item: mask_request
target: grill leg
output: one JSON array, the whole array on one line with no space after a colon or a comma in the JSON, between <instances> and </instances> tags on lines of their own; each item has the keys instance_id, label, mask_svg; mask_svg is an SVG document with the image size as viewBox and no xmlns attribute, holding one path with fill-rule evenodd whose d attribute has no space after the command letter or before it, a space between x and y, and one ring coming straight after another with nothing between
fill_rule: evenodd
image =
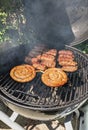
<instances>
[{"instance_id":1,"label":"grill leg","mask_svg":"<svg viewBox=\"0 0 88 130\"><path fill-rule=\"evenodd\" d=\"M85 106L80 110L85 114L81 116L80 119L80 127L79 125L80 129L81 130L88 130L88 105Z\"/></svg>"},{"instance_id":2,"label":"grill leg","mask_svg":"<svg viewBox=\"0 0 88 130\"><path fill-rule=\"evenodd\" d=\"M14 112L11 117L7 116L4 112L0 111L0 120L6 124L11 128L14 130L25 130L25 129L15 122L13 121L16 119L17 115L16 113L16 116Z\"/></svg>"},{"instance_id":3,"label":"grill leg","mask_svg":"<svg viewBox=\"0 0 88 130\"><path fill-rule=\"evenodd\" d=\"M64 124L66 129L67 130L73 130L72 123L71 122L72 114L71 114L67 116L66 115L66 119Z\"/></svg>"}]
</instances>

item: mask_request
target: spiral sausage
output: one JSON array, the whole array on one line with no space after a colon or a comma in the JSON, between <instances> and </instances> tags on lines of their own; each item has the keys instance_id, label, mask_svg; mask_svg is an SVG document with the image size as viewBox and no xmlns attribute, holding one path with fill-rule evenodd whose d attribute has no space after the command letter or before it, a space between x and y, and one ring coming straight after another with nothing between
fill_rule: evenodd
<instances>
[{"instance_id":1,"label":"spiral sausage","mask_svg":"<svg viewBox=\"0 0 88 130\"><path fill-rule=\"evenodd\" d=\"M50 68L48 69L42 74L41 79L44 84L51 87L58 87L64 85L67 81L68 78L67 77L66 73L59 68Z\"/></svg>"},{"instance_id":2,"label":"spiral sausage","mask_svg":"<svg viewBox=\"0 0 88 130\"><path fill-rule=\"evenodd\" d=\"M10 74L10 75L12 79L18 82L27 82L32 80L32 78L33 80L36 75L36 72L34 68L32 66L25 64L17 66L15 66L15 67L11 69Z\"/></svg>"}]
</instances>

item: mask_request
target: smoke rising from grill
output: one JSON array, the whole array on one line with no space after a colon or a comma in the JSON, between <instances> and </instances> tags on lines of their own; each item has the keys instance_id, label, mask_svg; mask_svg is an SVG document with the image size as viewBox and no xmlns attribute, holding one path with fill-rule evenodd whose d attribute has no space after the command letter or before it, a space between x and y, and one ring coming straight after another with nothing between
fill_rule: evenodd
<instances>
[{"instance_id":1,"label":"smoke rising from grill","mask_svg":"<svg viewBox=\"0 0 88 130\"><path fill-rule=\"evenodd\" d=\"M45 44L49 45L50 48L59 48L59 49L63 48L65 43L69 43L73 38L74 37L72 32L69 20L65 7L64 1L56 0L24 0L24 16L26 20L25 26L20 25L21 27L21 32L22 30L25 37L26 35L27 41L26 41L24 36L21 40L23 39L23 43L29 43L29 46L32 47L36 44ZM18 49L12 47L17 46L17 39L19 39L19 36L16 30L10 29L8 32L12 39L12 42L10 46L9 43L6 47L6 44L4 48L7 48L7 53L5 49L4 51L5 53L2 57L2 53L1 56L1 64L0 62L1 67L6 66L8 66L8 63L12 63L14 65L17 63L16 60L21 60L23 56L20 55L22 55L27 52L28 52L29 48L27 45L27 47L23 49ZM11 49L9 49L9 45Z\"/></svg>"},{"instance_id":2,"label":"smoke rising from grill","mask_svg":"<svg viewBox=\"0 0 88 130\"><path fill-rule=\"evenodd\" d=\"M26 35L29 39L30 43L34 44L39 43L48 44L50 48L51 47L57 48L62 48L65 46L63 45L72 41L74 37L72 32L68 16L66 10L65 5L63 0L62 1L58 0L25 0L25 9L26 23Z\"/></svg>"}]
</instances>

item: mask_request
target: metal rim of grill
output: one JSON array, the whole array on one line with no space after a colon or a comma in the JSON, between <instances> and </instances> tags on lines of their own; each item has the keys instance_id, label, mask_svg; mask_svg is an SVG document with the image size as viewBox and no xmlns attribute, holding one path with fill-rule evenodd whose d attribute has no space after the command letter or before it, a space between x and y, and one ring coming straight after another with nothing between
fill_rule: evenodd
<instances>
[{"instance_id":1,"label":"metal rim of grill","mask_svg":"<svg viewBox=\"0 0 88 130\"><path fill-rule=\"evenodd\" d=\"M58 88L54 88L48 87L43 84L41 80L41 73L38 73L36 77L33 81L26 83L19 83L11 79L9 72L6 74L0 76L0 90L8 99L13 101L22 106L25 107L29 108L33 110L41 110L45 111L56 110L65 108L69 106L69 107L78 103L79 103L84 100L88 97L88 68L87 70L88 62L88 57L86 56L80 51L75 48L67 46L66 45L66 49L68 49L74 52L75 56L75 60L77 61L78 65L78 70L75 72L71 73L67 73L68 77L69 78L68 83L63 86Z\"/></svg>"}]
</instances>

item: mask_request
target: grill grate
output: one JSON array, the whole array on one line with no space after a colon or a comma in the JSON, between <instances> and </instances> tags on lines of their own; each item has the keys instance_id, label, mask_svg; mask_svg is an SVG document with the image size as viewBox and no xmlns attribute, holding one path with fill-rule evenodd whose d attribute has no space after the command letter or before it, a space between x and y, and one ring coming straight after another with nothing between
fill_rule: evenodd
<instances>
[{"instance_id":1,"label":"grill grate","mask_svg":"<svg viewBox=\"0 0 88 130\"><path fill-rule=\"evenodd\" d=\"M44 85L41 80L41 73L37 73L37 74L36 78L32 81L27 83L19 83L11 79L9 72L6 74L0 76L0 88L1 92L2 92L11 99L24 106L26 106L33 109L40 110L56 110L60 108L64 108L70 106L68 105L73 105L80 102L81 101L88 97L88 68L87 70L88 62L87 57L82 54L82 53L77 50L73 48L70 47L66 49L68 49L72 50L74 52L76 59L74 59L78 62L79 68L76 72L72 73L67 73L69 79L67 83L63 86L58 88L51 88Z\"/></svg>"}]
</instances>

